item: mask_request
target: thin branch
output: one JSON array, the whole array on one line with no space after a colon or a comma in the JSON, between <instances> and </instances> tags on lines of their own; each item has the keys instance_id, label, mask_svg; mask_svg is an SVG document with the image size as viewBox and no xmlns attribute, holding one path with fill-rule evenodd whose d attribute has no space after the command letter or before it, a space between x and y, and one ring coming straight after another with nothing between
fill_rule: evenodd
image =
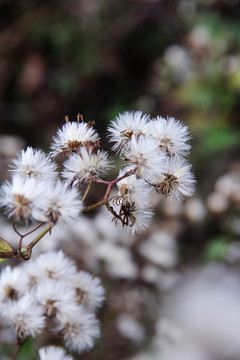
<instances>
[{"instance_id":1,"label":"thin branch","mask_svg":"<svg viewBox=\"0 0 240 360\"><path fill-rule=\"evenodd\" d=\"M23 236L16 228L15 217L13 217L13 222L12 227L13 225L13 230L15 231L18 236L22 237Z\"/></svg>"},{"instance_id":2,"label":"thin branch","mask_svg":"<svg viewBox=\"0 0 240 360\"><path fill-rule=\"evenodd\" d=\"M93 182L93 179L91 178L86 189L84 194L82 198L82 202L84 202L88 194L90 189Z\"/></svg>"},{"instance_id":3,"label":"thin branch","mask_svg":"<svg viewBox=\"0 0 240 360\"><path fill-rule=\"evenodd\" d=\"M115 211L109 204L110 203L107 203L105 204L108 210L108 211L112 213L114 217L115 218L119 219L121 222L123 226L124 224L124 223L121 217L120 218L120 214L119 216Z\"/></svg>"},{"instance_id":4,"label":"thin branch","mask_svg":"<svg viewBox=\"0 0 240 360\"><path fill-rule=\"evenodd\" d=\"M52 228L53 228L55 224L51 222L52 223L49 223L47 227L34 239L31 243L27 245L26 249L29 250L31 250L42 238L44 236L49 232L50 232Z\"/></svg>"},{"instance_id":5,"label":"thin branch","mask_svg":"<svg viewBox=\"0 0 240 360\"><path fill-rule=\"evenodd\" d=\"M34 227L36 228L34 228L25 234L21 236L24 237L25 237L29 235L41 227L44 223L42 222L40 223L36 226Z\"/></svg>"},{"instance_id":6,"label":"thin branch","mask_svg":"<svg viewBox=\"0 0 240 360\"><path fill-rule=\"evenodd\" d=\"M21 235L19 242L18 248L18 252L24 261L25 260L29 260L31 256L31 250L27 251L27 255L25 256L22 250L22 242L24 237L22 236Z\"/></svg>"},{"instance_id":7,"label":"thin branch","mask_svg":"<svg viewBox=\"0 0 240 360\"><path fill-rule=\"evenodd\" d=\"M118 178L112 181L104 182L101 180L97 179L93 179L93 181L98 182L100 182L108 184L108 186L103 199L100 201L94 204L87 206L83 208L82 212L87 212L95 209L103 205L106 205L108 202L109 197L112 187L119 181L135 173L136 169L135 167L134 169L130 170Z\"/></svg>"}]
</instances>

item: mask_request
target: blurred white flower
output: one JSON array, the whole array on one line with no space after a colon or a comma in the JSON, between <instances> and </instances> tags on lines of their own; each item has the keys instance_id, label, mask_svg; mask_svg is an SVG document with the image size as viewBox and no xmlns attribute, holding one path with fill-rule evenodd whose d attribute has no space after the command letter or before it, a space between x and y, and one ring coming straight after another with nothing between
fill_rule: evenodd
<instances>
[{"instance_id":1,"label":"blurred white flower","mask_svg":"<svg viewBox=\"0 0 240 360\"><path fill-rule=\"evenodd\" d=\"M101 306L105 298L105 292L102 286L99 278L91 276L90 274L85 271L80 271L71 277L69 282L74 290L79 303L85 306L93 311Z\"/></svg>"},{"instance_id":2,"label":"blurred white flower","mask_svg":"<svg viewBox=\"0 0 240 360\"><path fill-rule=\"evenodd\" d=\"M206 215L207 212L204 204L202 200L198 198L194 197L193 198L187 199L187 200L184 205L184 213L188 220L195 222L203 220Z\"/></svg>"},{"instance_id":3,"label":"blurred white flower","mask_svg":"<svg viewBox=\"0 0 240 360\"><path fill-rule=\"evenodd\" d=\"M229 201L227 197L222 193L217 191L214 191L208 195L206 202L207 207L210 212L216 214L220 214L226 211L229 206Z\"/></svg>"},{"instance_id":4,"label":"blurred white flower","mask_svg":"<svg viewBox=\"0 0 240 360\"><path fill-rule=\"evenodd\" d=\"M39 256L34 260L30 260L26 265L26 270L30 276L34 276L38 279L39 278L40 280L47 279L63 280L67 281L71 276L75 275L77 271L75 263L69 258L60 250L59 251L44 253Z\"/></svg>"},{"instance_id":5,"label":"blurred white flower","mask_svg":"<svg viewBox=\"0 0 240 360\"><path fill-rule=\"evenodd\" d=\"M36 150L31 147L27 147L26 151L22 150L17 159L13 159L13 164L15 164L11 166L11 171L22 176L27 176L36 178L38 180L44 180L56 178L57 174L56 169L56 164L52 162L51 158L43 153L41 150Z\"/></svg>"},{"instance_id":6,"label":"blurred white flower","mask_svg":"<svg viewBox=\"0 0 240 360\"><path fill-rule=\"evenodd\" d=\"M70 314L61 313L57 314L57 324L54 330L63 334L64 341L66 345L69 349L80 353L93 347L93 340L99 337L99 324L94 314L87 312L83 306L77 305L75 311Z\"/></svg>"},{"instance_id":7,"label":"blurred white flower","mask_svg":"<svg viewBox=\"0 0 240 360\"><path fill-rule=\"evenodd\" d=\"M141 342L144 340L145 334L143 326L141 326L139 322L132 316L128 314L123 314L119 315L116 322L117 328L121 335L135 342Z\"/></svg>"},{"instance_id":8,"label":"blurred white flower","mask_svg":"<svg viewBox=\"0 0 240 360\"><path fill-rule=\"evenodd\" d=\"M159 231L154 233L145 241L140 245L139 250L142 256L157 265L168 268L176 265L177 259L177 253L176 240L169 232L163 231Z\"/></svg>"},{"instance_id":9,"label":"blurred white flower","mask_svg":"<svg viewBox=\"0 0 240 360\"><path fill-rule=\"evenodd\" d=\"M240 293L240 285L238 273L227 269L226 267L218 265L213 265L188 275L176 286L175 291L170 293L165 302L165 306L161 310L161 315L170 320L181 333L181 337L175 341L171 342L168 347L168 359L182 359L182 353L187 354L189 348L199 349L199 353L205 354L206 358L210 360L227 357L229 353L234 355L237 359L240 355L239 333L240 331L240 305L239 301ZM180 356L170 357L173 347L175 354Z\"/></svg>"},{"instance_id":10,"label":"blurred white flower","mask_svg":"<svg viewBox=\"0 0 240 360\"><path fill-rule=\"evenodd\" d=\"M114 278L118 278L135 279L138 274L138 270L137 266L133 261L130 250L122 246L117 245L110 242L102 242L95 247L96 257L100 259L106 263L106 267L109 274Z\"/></svg>"},{"instance_id":11,"label":"blurred white flower","mask_svg":"<svg viewBox=\"0 0 240 360\"><path fill-rule=\"evenodd\" d=\"M57 313L61 312L70 313L75 311L77 300L76 295L73 289L69 285L65 280L65 282L60 279L56 281L52 279L44 279L39 281L34 289L34 293L33 295L38 303L43 306L46 316L50 317L55 317Z\"/></svg>"},{"instance_id":12,"label":"blurred white flower","mask_svg":"<svg viewBox=\"0 0 240 360\"><path fill-rule=\"evenodd\" d=\"M66 354L65 350L59 347L53 346L50 346L46 347L39 349L39 354L40 360L73 360L73 358L69 355Z\"/></svg>"},{"instance_id":13,"label":"blurred white flower","mask_svg":"<svg viewBox=\"0 0 240 360\"><path fill-rule=\"evenodd\" d=\"M22 272L20 268L18 267L12 268L9 266L7 266L1 270L0 277L0 301L3 302L11 301L20 299L18 298L23 295L25 291L27 283L27 277L26 273Z\"/></svg>"},{"instance_id":14,"label":"blurred white flower","mask_svg":"<svg viewBox=\"0 0 240 360\"><path fill-rule=\"evenodd\" d=\"M6 305L5 310L3 316L11 323L16 325L16 330L18 338L25 338L29 336L35 336L43 330L45 326L45 319L43 315L44 311L42 306L41 306L36 302L31 294L27 294L23 296L17 301L14 301Z\"/></svg>"}]
</instances>

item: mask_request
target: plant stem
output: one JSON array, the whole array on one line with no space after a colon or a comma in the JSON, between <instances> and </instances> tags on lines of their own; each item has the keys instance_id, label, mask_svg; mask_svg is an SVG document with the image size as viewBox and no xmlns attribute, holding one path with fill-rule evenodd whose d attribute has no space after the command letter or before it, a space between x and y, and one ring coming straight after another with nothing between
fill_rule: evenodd
<instances>
[{"instance_id":1,"label":"plant stem","mask_svg":"<svg viewBox=\"0 0 240 360\"><path fill-rule=\"evenodd\" d=\"M11 360L15 360L16 359L18 354L19 354L20 350L21 350L22 344L21 345L17 345L17 346L16 350Z\"/></svg>"},{"instance_id":2,"label":"plant stem","mask_svg":"<svg viewBox=\"0 0 240 360\"><path fill-rule=\"evenodd\" d=\"M31 243L27 245L26 249L29 250L30 250L40 241L42 237L46 235L54 226L55 224L51 222L52 223L49 223L47 227L34 239Z\"/></svg>"},{"instance_id":3,"label":"plant stem","mask_svg":"<svg viewBox=\"0 0 240 360\"><path fill-rule=\"evenodd\" d=\"M115 179L116 180L108 181L104 181L97 179L93 179L95 182L108 184L104 197L102 200L94 204L87 206L83 208L82 212L85 212L93 210L103 205L106 205L108 202L109 196L112 188L116 183L125 178L135 173L136 169L136 168L133 169L127 172L120 177Z\"/></svg>"},{"instance_id":4,"label":"plant stem","mask_svg":"<svg viewBox=\"0 0 240 360\"><path fill-rule=\"evenodd\" d=\"M82 202L84 202L88 194L90 189L93 182L93 179L91 178L86 189L82 199Z\"/></svg>"}]
</instances>

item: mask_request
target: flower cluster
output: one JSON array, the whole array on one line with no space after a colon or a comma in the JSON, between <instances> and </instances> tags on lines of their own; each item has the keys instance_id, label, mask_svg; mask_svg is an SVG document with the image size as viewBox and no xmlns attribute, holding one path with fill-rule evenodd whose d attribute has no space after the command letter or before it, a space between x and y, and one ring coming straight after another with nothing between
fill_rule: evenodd
<instances>
[{"instance_id":1,"label":"flower cluster","mask_svg":"<svg viewBox=\"0 0 240 360\"><path fill-rule=\"evenodd\" d=\"M132 231L138 232L146 227L152 214L150 210L150 190L155 189L157 193L181 201L183 197L192 195L195 181L191 170L191 166L184 158L188 153L190 149L189 141L190 137L187 127L180 122L171 117L167 119L160 117L153 119L139 112L127 112L122 114L109 126L110 140L114 143L113 150L119 151L124 162L124 166L119 175L120 179L124 173L130 173L131 175L118 182L119 195L113 198L113 203L119 207L116 211L117 215L116 219L121 221L122 225L128 225L132 226Z\"/></svg>"},{"instance_id":2,"label":"flower cluster","mask_svg":"<svg viewBox=\"0 0 240 360\"><path fill-rule=\"evenodd\" d=\"M34 337L45 329L52 333L62 337L65 344L69 349L80 353L93 347L93 339L99 337L99 324L95 314L96 310L101 306L104 299L104 290L99 279L84 271L77 271L75 263L70 259L61 251L56 252L44 253L37 258L12 269L9 265L2 270L0 277L0 304L2 321L7 325L15 325L18 344L22 344L30 335ZM53 359L45 354L52 350L42 350L41 355L41 359Z\"/></svg>"},{"instance_id":3,"label":"flower cluster","mask_svg":"<svg viewBox=\"0 0 240 360\"><path fill-rule=\"evenodd\" d=\"M14 159L11 168L13 174L11 182L7 182L2 186L0 196L0 205L5 207L7 215L17 220L22 220L33 219L42 222L63 222L70 219L78 219L82 206L78 192L74 189L68 187L67 184L57 179L56 165L49 156L45 155L42 151L28 147L26 151L22 150L17 159Z\"/></svg>"},{"instance_id":4,"label":"flower cluster","mask_svg":"<svg viewBox=\"0 0 240 360\"><path fill-rule=\"evenodd\" d=\"M71 121L66 117L66 122L57 132L52 141L50 154L46 155L41 150L37 150L30 147L20 153L11 166L12 180L3 184L0 190L0 206L4 207L8 217L13 217L13 223L16 233L20 235L15 226L15 221L31 219L39 223L34 231L46 222L49 228L39 237L43 236L57 224L69 222L71 220L79 220L81 213L105 205L112 215L115 223L124 227L130 227L132 233L139 233L149 225L152 215L151 196L153 191L167 198L174 198L181 201L183 197L192 195L195 180L191 171L191 165L184 159L190 149L188 128L179 121L172 118L164 119L160 117L153 119L139 111L120 114L110 125L108 129L110 141L114 143L113 150L120 154L124 164L115 180L107 181L102 179L112 166L112 162L109 158L108 153L100 148L100 138L93 126L93 122L84 122L82 116L78 114L77 121ZM101 183L107 186L103 199L94 204L83 206L93 183ZM22 250L22 239L28 234L22 235L19 243L18 254L26 258L30 256L32 248L39 239L35 240L27 246L27 254ZM59 172L54 160L60 154L62 158L62 166ZM110 197L112 189L116 184L118 188L118 195Z\"/></svg>"}]
</instances>

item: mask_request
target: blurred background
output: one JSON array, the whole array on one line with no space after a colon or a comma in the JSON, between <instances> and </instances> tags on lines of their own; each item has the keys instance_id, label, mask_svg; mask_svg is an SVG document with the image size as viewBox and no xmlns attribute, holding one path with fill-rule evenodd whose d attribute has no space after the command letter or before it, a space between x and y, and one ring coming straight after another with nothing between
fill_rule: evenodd
<instances>
[{"instance_id":1,"label":"blurred background","mask_svg":"<svg viewBox=\"0 0 240 360\"><path fill-rule=\"evenodd\" d=\"M229 341L225 347L231 351L217 353L216 344L227 336L217 333L216 338L206 341L198 327L191 328L192 324L199 324L191 312L187 315L181 307L173 320L168 318L177 305L165 306L166 294L176 291L175 287L184 287L182 303L194 293L198 312L206 311L206 318L212 323L200 324L212 336L218 326L212 325L222 316L222 325L237 316L240 304L238 279L240 275L240 120L240 1L236 0L67 0L48 1L32 0L0 0L0 178L1 182L8 176L6 172L11 158L28 145L48 151L52 136L63 123L67 114L74 121L78 113L82 113L85 121L95 121L95 126L101 136L103 148L111 150L106 138L106 127L119 113L128 110L140 110L151 115L174 116L188 125L192 136L192 149L190 158L197 181L196 194L179 206L160 200L154 203L156 214L151 228L136 238L109 227L109 220L102 211L93 218L86 218L72 233L74 243L59 233L50 241L43 241L42 251L47 247L62 248L77 260L81 268L93 272L103 280L108 296L101 315L102 338L92 352L83 355L81 359L174 359L197 360L236 359L240 353L238 343ZM235 295L218 305L219 313L209 320L210 309L205 304L210 285L223 282L211 304L229 289L229 279L234 279L231 290ZM32 359L37 348L30 341L23 359ZM11 237L7 224L1 219L5 238ZM3 331L0 340L4 343L12 342ZM194 340L186 345L179 333ZM10 347L6 343L1 351L7 356ZM199 286L195 292L192 288L195 278ZM234 309L235 304L237 311L229 314L226 309ZM181 320L190 318L188 325ZM240 331L240 324L232 336ZM171 355L164 355L170 349Z\"/></svg>"}]
</instances>

